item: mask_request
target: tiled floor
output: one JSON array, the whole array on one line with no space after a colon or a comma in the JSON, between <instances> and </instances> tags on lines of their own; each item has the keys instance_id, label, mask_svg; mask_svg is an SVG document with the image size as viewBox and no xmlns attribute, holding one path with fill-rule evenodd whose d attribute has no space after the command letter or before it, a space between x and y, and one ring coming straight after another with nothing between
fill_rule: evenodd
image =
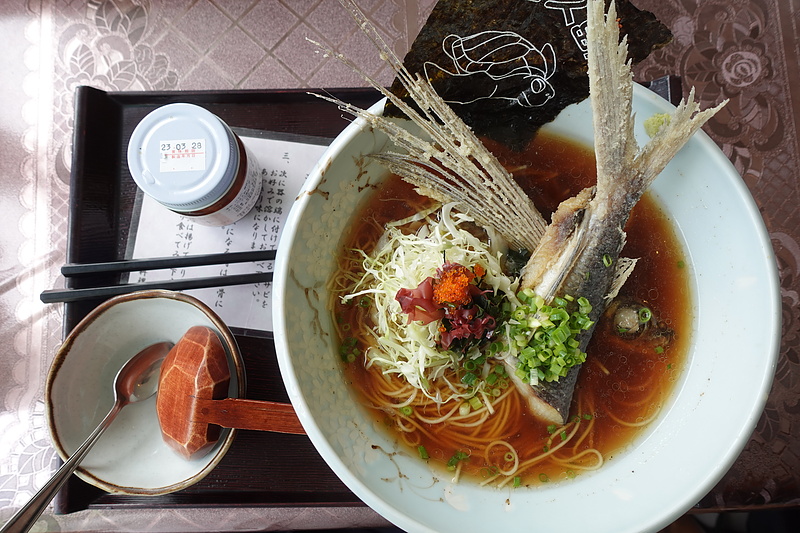
<instances>
[{"instance_id":1,"label":"tiled floor","mask_svg":"<svg viewBox=\"0 0 800 533\"><path fill-rule=\"evenodd\" d=\"M0 499L0 521L44 483L57 459L49 441L43 411L43 384L50 360L62 337L60 307L40 305L37 294L60 283L57 273L65 258L74 88L81 83L117 91L362 86L363 82L341 65L317 53L306 37L324 42L344 53L384 84L391 80L387 71L335 0L20 0L0 3L0 67L3 73L0 89L0 213L0 344ZM800 75L798 45L800 6L796 0L641 0L634 3L655 12L676 34L675 42L636 69L641 80L673 72L697 87L703 104L727 97L732 100L721 118L706 128L738 168L762 209L778 256L784 302L784 343L773 394L752 441L719 489L704 503L706 507L729 504L798 503L800 449L796 416L800 391L800 312L800 240L797 123L800 101ZM435 0L360 0L360 4L396 51L405 52ZM270 510L240 516L226 526L277 529L345 526L349 524L380 525L386 523L365 508L334 513L308 509L288 514ZM148 516L148 528L170 528L177 522L194 531L220 516L200 511L190 516ZM48 517L42 527L51 530L84 530L90 518L82 516ZM142 527L141 516L116 517L108 527L133 530ZM762 492L749 493L740 482L757 471Z\"/></svg>"}]
</instances>

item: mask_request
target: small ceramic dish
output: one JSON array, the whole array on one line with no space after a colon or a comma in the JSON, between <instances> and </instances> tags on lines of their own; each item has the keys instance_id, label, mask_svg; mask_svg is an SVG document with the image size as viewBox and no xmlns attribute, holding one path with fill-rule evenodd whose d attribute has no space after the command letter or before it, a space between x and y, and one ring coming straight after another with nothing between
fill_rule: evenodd
<instances>
[{"instance_id":1,"label":"small ceramic dish","mask_svg":"<svg viewBox=\"0 0 800 533\"><path fill-rule=\"evenodd\" d=\"M138 292L113 298L98 306L70 332L55 357L46 381L46 399L47 419L55 449L63 459L69 458L113 406L113 379L126 361L145 347L161 341L177 342L190 327L197 325L210 327L218 333L226 352L231 372L229 397L243 397L245 390L244 365L235 339L227 327L213 311L197 299L181 293L159 290ZM181 457L164 442L157 417L154 397L126 406L103 434L75 472L81 479L108 492L136 495L159 495L184 489L199 481L217 465L232 444L236 430L225 429L211 452L201 458L189 461Z\"/></svg>"}]
</instances>

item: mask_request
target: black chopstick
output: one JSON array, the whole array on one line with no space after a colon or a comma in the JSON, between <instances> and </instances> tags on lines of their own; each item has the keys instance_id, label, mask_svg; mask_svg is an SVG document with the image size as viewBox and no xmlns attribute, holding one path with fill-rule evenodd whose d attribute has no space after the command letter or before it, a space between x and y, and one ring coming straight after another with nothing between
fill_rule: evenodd
<instances>
[{"instance_id":1,"label":"black chopstick","mask_svg":"<svg viewBox=\"0 0 800 533\"><path fill-rule=\"evenodd\" d=\"M66 277L104 273L110 273L133 272L145 270L151 270L237 263L247 262L270 261L275 260L276 250L256 250L255 251L220 253L154 258L135 259L96 263L69 263L62 266L61 273Z\"/></svg>"},{"instance_id":2,"label":"black chopstick","mask_svg":"<svg viewBox=\"0 0 800 533\"><path fill-rule=\"evenodd\" d=\"M103 298L125 294L141 290L155 289L184 290L247 284L266 282L272 282L273 272L263 272L261 273L254 273L198 278L189 278L173 280L154 281L99 287L57 290L45 290L40 295L40 300L44 303L73 302L90 299Z\"/></svg>"}]
</instances>

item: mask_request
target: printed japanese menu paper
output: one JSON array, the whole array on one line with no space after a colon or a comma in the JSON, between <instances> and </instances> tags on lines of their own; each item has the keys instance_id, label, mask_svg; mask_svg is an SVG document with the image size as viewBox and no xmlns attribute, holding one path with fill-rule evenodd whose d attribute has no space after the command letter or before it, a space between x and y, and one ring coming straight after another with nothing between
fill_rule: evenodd
<instances>
[{"instance_id":1,"label":"printed japanese menu paper","mask_svg":"<svg viewBox=\"0 0 800 533\"><path fill-rule=\"evenodd\" d=\"M274 134L275 138L267 138L263 132L238 132L243 143L251 150L262 167L263 187L262 193L254 208L247 216L233 224L221 227L212 227L195 224L188 218L169 210L146 195L141 195L141 208L132 247L132 258L147 258L277 249L280 234L292 204L308 175L327 147L328 139L287 137ZM254 284L190 290L185 292L198 298L216 312L229 327L246 330L253 334L264 334L272 331L271 283ZM207 277L273 271L273 262L261 262L146 271L131 273L129 283L200 277Z\"/></svg>"}]
</instances>

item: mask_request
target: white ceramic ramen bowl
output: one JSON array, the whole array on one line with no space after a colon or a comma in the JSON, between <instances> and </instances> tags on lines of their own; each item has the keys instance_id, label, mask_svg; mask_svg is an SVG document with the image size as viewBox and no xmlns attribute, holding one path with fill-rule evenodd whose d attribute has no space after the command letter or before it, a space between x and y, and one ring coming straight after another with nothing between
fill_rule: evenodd
<instances>
[{"instance_id":1,"label":"white ceramic ramen bowl","mask_svg":"<svg viewBox=\"0 0 800 533\"><path fill-rule=\"evenodd\" d=\"M780 298L775 264L769 238L751 195L726 157L703 132L697 134L663 172L651 188L674 223L691 271L693 332L688 363L659 417L634 442L593 474L581 474L574 480L538 487L497 489L463 481L457 485L401 447L359 407L343 377L329 310L326 283L333 270L339 244L359 203L387 173L381 166L362 157L387 145L386 137L357 119L334 141L308 179L292 210L280 243L274 280L275 338L280 366L289 395L313 444L344 483L368 505L401 528L411 531L586 531L614 533L656 531L673 521L706 495L730 467L746 443L762 411L772 381L780 340ZM567 108L548 129L591 145L591 110L587 101ZM647 141L641 122L655 113L673 111L672 105L637 85L634 92L640 145Z\"/></svg>"},{"instance_id":2,"label":"white ceramic ramen bowl","mask_svg":"<svg viewBox=\"0 0 800 533\"><path fill-rule=\"evenodd\" d=\"M95 308L70 332L54 359L46 383L47 418L53 442L60 456L65 459L75 451L113 406L113 378L125 362L145 347L161 341L177 342L190 327L197 325L207 326L218 333L226 351L231 371L229 397L242 397L245 390L244 366L236 341L227 327L211 309L193 297L172 291L149 290L112 298ZM219 462L232 444L236 431L224 429L218 442L207 455L191 460L184 459L163 441L153 398L125 406L75 471L81 479L108 492L138 495L160 495L187 488L207 475Z\"/></svg>"}]
</instances>

